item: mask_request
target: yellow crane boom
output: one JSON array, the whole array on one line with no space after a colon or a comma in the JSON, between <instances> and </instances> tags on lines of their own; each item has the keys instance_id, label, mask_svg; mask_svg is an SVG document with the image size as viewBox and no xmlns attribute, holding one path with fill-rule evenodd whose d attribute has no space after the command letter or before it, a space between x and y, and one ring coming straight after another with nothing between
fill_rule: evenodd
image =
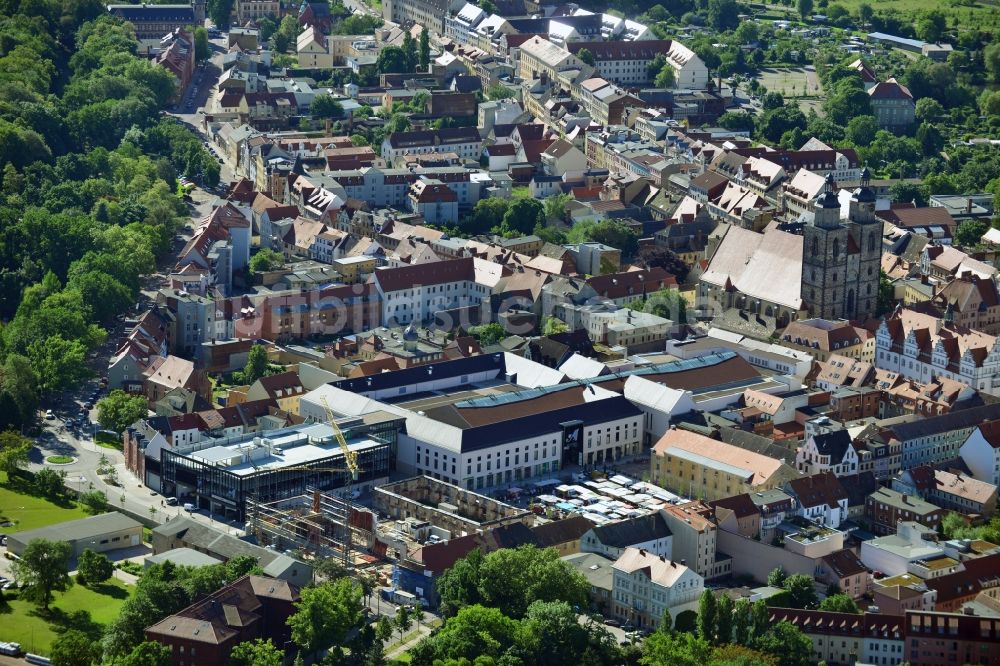
<instances>
[{"instance_id":1,"label":"yellow crane boom","mask_svg":"<svg viewBox=\"0 0 1000 666\"><path fill-rule=\"evenodd\" d=\"M334 414L324 395L320 398L325 410L328 424L332 429L342 451L345 459L345 463L352 476L352 479L356 481L359 477L360 469L357 460L357 453L349 449L347 442L342 432L336 423Z\"/></svg>"}]
</instances>

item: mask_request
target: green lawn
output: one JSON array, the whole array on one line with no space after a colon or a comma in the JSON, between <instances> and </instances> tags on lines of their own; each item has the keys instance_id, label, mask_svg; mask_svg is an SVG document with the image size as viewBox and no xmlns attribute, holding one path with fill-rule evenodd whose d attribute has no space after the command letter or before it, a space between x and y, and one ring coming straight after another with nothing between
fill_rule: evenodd
<instances>
[{"instance_id":1,"label":"green lawn","mask_svg":"<svg viewBox=\"0 0 1000 666\"><path fill-rule=\"evenodd\" d=\"M98 432L94 440L97 445L103 448L122 450L122 444L120 440L108 434Z\"/></svg>"},{"instance_id":2,"label":"green lawn","mask_svg":"<svg viewBox=\"0 0 1000 666\"><path fill-rule=\"evenodd\" d=\"M94 589L75 584L65 593L56 593L49 615L44 614L33 604L16 598L16 593L5 593L6 600L0 608L0 640L19 642L23 649L32 653L49 655L52 642L62 629L78 629L98 637L102 627L115 618L133 589L114 578Z\"/></svg>"},{"instance_id":3,"label":"green lawn","mask_svg":"<svg viewBox=\"0 0 1000 666\"><path fill-rule=\"evenodd\" d=\"M74 458L70 456L60 455L53 455L46 457L46 462L53 464L68 464L73 462Z\"/></svg>"},{"instance_id":4,"label":"green lawn","mask_svg":"<svg viewBox=\"0 0 1000 666\"><path fill-rule=\"evenodd\" d=\"M6 473L0 473L0 520L14 522L14 527L0 527L0 533L10 533L23 531L86 517L89 515L76 505L68 500L62 504L56 504L44 498L35 496L28 492L27 484L21 479L16 479L13 483L9 482Z\"/></svg>"}]
</instances>

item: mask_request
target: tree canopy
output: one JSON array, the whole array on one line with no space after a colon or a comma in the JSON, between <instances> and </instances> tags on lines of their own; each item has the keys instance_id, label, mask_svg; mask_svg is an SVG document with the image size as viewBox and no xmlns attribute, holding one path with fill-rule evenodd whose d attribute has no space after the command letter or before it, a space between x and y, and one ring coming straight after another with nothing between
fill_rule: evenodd
<instances>
[{"instance_id":1,"label":"tree canopy","mask_svg":"<svg viewBox=\"0 0 1000 666\"><path fill-rule=\"evenodd\" d=\"M826 597L819 605L819 610L847 613L851 613L860 614L861 612L856 602L848 595L840 593Z\"/></svg>"},{"instance_id":2,"label":"tree canopy","mask_svg":"<svg viewBox=\"0 0 1000 666\"><path fill-rule=\"evenodd\" d=\"M524 617L518 620L507 616L499 610L476 604L462 608L454 617L450 617L437 633L421 642L411 653L412 662L417 666L431 666L438 663L481 662L550 666L564 665L569 666L581 663L610 666L622 663L619 649L610 633L602 626L592 622L582 623L578 621L578 613L568 603L536 601L529 606Z\"/></svg>"},{"instance_id":3,"label":"tree canopy","mask_svg":"<svg viewBox=\"0 0 1000 666\"><path fill-rule=\"evenodd\" d=\"M275 646L271 639L257 639L240 643L232 651L229 662L232 666L283 666L283 651Z\"/></svg>"},{"instance_id":4,"label":"tree canopy","mask_svg":"<svg viewBox=\"0 0 1000 666\"><path fill-rule=\"evenodd\" d=\"M522 618L533 601L563 601L578 607L586 607L588 585L583 577L561 560L556 549L539 549L532 546L523 546L516 549L501 549L484 556L476 550L444 572L438 584L442 613L451 616L466 606L480 604L499 609L503 614L516 619Z\"/></svg>"},{"instance_id":5,"label":"tree canopy","mask_svg":"<svg viewBox=\"0 0 1000 666\"><path fill-rule=\"evenodd\" d=\"M68 542L33 539L27 545L20 558L11 565L13 573L20 584L20 597L38 605L46 611L53 599L53 593L67 590L73 584L68 572L71 553L71 548Z\"/></svg>"},{"instance_id":6,"label":"tree canopy","mask_svg":"<svg viewBox=\"0 0 1000 666\"><path fill-rule=\"evenodd\" d=\"M84 2L59 14L59 5L14 5L0 24L0 84L6 92L0 107L0 267L0 315L7 323L0 335L0 406L12 402L17 409L1 409L0 426L22 427L32 416L39 396L75 386L92 374L86 359L105 339L104 327L138 299L141 274L152 272L157 257L167 252L187 209L177 193L176 178L180 173L215 185L221 168L190 130L159 113L173 95L176 81L166 69L141 56L132 26L106 14L98 3Z\"/></svg>"},{"instance_id":7,"label":"tree canopy","mask_svg":"<svg viewBox=\"0 0 1000 666\"><path fill-rule=\"evenodd\" d=\"M146 398L140 395L131 395L121 390L115 390L97 402L98 421L102 427L120 433L141 418L145 417L148 413Z\"/></svg>"},{"instance_id":8,"label":"tree canopy","mask_svg":"<svg viewBox=\"0 0 1000 666\"><path fill-rule=\"evenodd\" d=\"M0 470L6 473L10 477L29 464L29 454L32 444L31 440L17 432L12 430L8 430L0 433Z\"/></svg>"},{"instance_id":9,"label":"tree canopy","mask_svg":"<svg viewBox=\"0 0 1000 666\"><path fill-rule=\"evenodd\" d=\"M349 578L342 578L313 587L302 588L299 601L295 604L296 612L287 620L292 634L292 640L306 652L314 652L343 644L348 632L353 628L358 627L362 619L361 588Z\"/></svg>"},{"instance_id":10,"label":"tree canopy","mask_svg":"<svg viewBox=\"0 0 1000 666\"><path fill-rule=\"evenodd\" d=\"M567 241L571 243L586 242L590 241L604 244L621 250L623 257L629 258L635 255L638 249L638 234L628 225L620 220L614 219L606 219L600 220L586 219L575 223L567 234Z\"/></svg>"},{"instance_id":11,"label":"tree canopy","mask_svg":"<svg viewBox=\"0 0 1000 666\"><path fill-rule=\"evenodd\" d=\"M106 581L113 575L114 567L108 558L103 554L95 552L88 548L83 551L79 557L77 565L78 572L83 581L87 585L93 585Z\"/></svg>"},{"instance_id":12,"label":"tree canopy","mask_svg":"<svg viewBox=\"0 0 1000 666\"><path fill-rule=\"evenodd\" d=\"M54 666L90 666L94 663L100 661L100 650L91 637L85 632L75 629L68 629L58 636L52 643L50 658Z\"/></svg>"},{"instance_id":13,"label":"tree canopy","mask_svg":"<svg viewBox=\"0 0 1000 666\"><path fill-rule=\"evenodd\" d=\"M311 114L313 118L324 119L335 119L344 116L344 110L342 104L331 96L326 94L316 95L309 108Z\"/></svg>"}]
</instances>

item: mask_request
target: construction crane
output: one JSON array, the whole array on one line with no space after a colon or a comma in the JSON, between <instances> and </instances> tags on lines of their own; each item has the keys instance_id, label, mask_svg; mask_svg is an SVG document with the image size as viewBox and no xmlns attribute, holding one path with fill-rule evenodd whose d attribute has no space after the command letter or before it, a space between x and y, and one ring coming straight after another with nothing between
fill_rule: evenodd
<instances>
[{"instance_id":1,"label":"construction crane","mask_svg":"<svg viewBox=\"0 0 1000 666\"><path fill-rule=\"evenodd\" d=\"M332 429L341 449L343 453L346 465L351 474L353 482L359 479L360 470L357 459L357 453L349 449L347 442L342 432L336 423L334 414L332 409L328 403L325 396L320 396L326 415L328 424Z\"/></svg>"}]
</instances>

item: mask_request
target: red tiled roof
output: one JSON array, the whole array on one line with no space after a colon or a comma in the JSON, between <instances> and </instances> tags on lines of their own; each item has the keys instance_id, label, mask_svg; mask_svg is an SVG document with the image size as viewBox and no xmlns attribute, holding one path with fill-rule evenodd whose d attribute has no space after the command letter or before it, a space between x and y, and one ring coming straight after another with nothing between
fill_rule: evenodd
<instances>
[{"instance_id":1,"label":"red tiled roof","mask_svg":"<svg viewBox=\"0 0 1000 666\"><path fill-rule=\"evenodd\" d=\"M289 371L273 375L263 377L258 380L266 392L273 398L281 398L296 394L302 394L304 390L297 372L293 371Z\"/></svg>"},{"instance_id":2,"label":"red tiled roof","mask_svg":"<svg viewBox=\"0 0 1000 666\"><path fill-rule=\"evenodd\" d=\"M733 511L737 518L742 518L759 514L759 510L751 499L749 494L745 493L709 502L710 505L716 508L724 508Z\"/></svg>"},{"instance_id":3,"label":"red tiled roof","mask_svg":"<svg viewBox=\"0 0 1000 666\"><path fill-rule=\"evenodd\" d=\"M512 156L516 154L516 147L510 143L503 144L498 144L492 145L486 148L487 151L490 156Z\"/></svg>"},{"instance_id":4,"label":"red tiled roof","mask_svg":"<svg viewBox=\"0 0 1000 666\"><path fill-rule=\"evenodd\" d=\"M825 504L831 508L837 508L839 500L849 499L847 493L841 485L835 474L830 471L789 481L789 487L798 498L803 507L813 507Z\"/></svg>"},{"instance_id":5,"label":"red tiled roof","mask_svg":"<svg viewBox=\"0 0 1000 666\"><path fill-rule=\"evenodd\" d=\"M872 99L907 99L912 100L913 96L909 89L899 83L894 79L890 78L887 81L876 84L873 88L869 90L869 94Z\"/></svg>"},{"instance_id":6,"label":"red tiled roof","mask_svg":"<svg viewBox=\"0 0 1000 666\"><path fill-rule=\"evenodd\" d=\"M539 163L541 154L554 142L554 139L540 139L536 140L529 140L523 141L522 146L526 161L533 164Z\"/></svg>"},{"instance_id":7,"label":"red tiled roof","mask_svg":"<svg viewBox=\"0 0 1000 666\"><path fill-rule=\"evenodd\" d=\"M391 292L418 286L433 285L464 281L474 281L474 259L469 257L455 260L434 262L396 268L378 269L374 274L374 279L383 292Z\"/></svg>"},{"instance_id":8,"label":"red tiled roof","mask_svg":"<svg viewBox=\"0 0 1000 666\"><path fill-rule=\"evenodd\" d=\"M952 227L956 225L956 221L944 207L924 207L920 208L910 207L895 207L889 210L881 211L877 214L879 218L900 227L924 226L935 225L946 227Z\"/></svg>"},{"instance_id":9,"label":"red tiled roof","mask_svg":"<svg viewBox=\"0 0 1000 666\"><path fill-rule=\"evenodd\" d=\"M979 430L986 442L994 448L1000 448L1000 420L995 420L991 421L986 421L979 425Z\"/></svg>"},{"instance_id":10,"label":"red tiled roof","mask_svg":"<svg viewBox=\"0 0 1000 666\"><path fill-rule=\"evenodd\" d=\"M585 48L593 54L596 61L632 60L647 59L651 60L658 54L667 54L672 48L672 40L640 40L638 41L626 41L570 42L565 45L571 54L577 55L579 51Z\"/></svg>"},{"instance_id":11,"label":"red tiled roof","mask_svg":"<svg viewBox=\"0 0 1000 666\"><path fill-rule=\"evenodd\" d=\"M600 296L613 299L633 295L640 296L676 285L677 281L673 276L662 268L657 267L652 269L636 271L628 271L591 277L587 282Z\"/></svg>"}]
</instances>

